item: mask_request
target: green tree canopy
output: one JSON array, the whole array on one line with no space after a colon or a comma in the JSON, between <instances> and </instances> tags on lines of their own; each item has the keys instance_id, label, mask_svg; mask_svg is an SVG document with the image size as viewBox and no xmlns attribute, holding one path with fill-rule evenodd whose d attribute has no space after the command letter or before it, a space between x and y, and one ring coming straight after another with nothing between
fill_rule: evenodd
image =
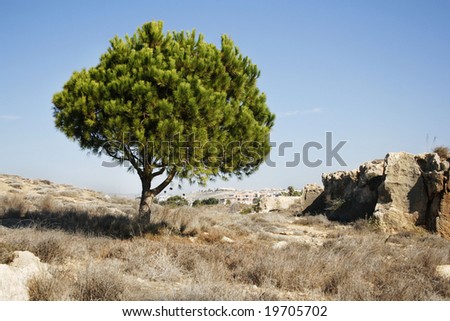
<instances>
[{"instance_id":1,"label":"green tree canopy","mask_svg":"<svg viewBox=\"0 0 450 321\"><path fill-rule=\"evenodd\" d=\"M152 198L159 193L176 177L201 184L218 177L225 178L235 175L240 178L253 173L263 161L270 149L269 134L274 122L274 116L267 107L265 94L259 90L256 83L261 73L248 57L244 57L228 36L222 36L220 48L204 41L204 37L194 32L163 32L163 22L150 22L137 29L136 33L123 39L117 36L110 41L110 47L101 57L97 66L74 73L64 86L53 98L55 124L64 134L95 154L105 153L121 164L129 164L131 169L137 172L142 182L142 192L140 214L149 216ZM165 175L155 187L151 184L159 175Z\"/></svg>"}]
</instances>

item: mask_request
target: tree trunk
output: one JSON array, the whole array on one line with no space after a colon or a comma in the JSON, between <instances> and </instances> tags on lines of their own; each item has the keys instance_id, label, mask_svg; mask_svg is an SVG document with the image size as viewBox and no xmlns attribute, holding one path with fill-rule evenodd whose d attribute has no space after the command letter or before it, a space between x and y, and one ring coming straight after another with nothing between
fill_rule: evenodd
<instances>
[{"instance_id":1,"label":"tree trunk","mask_svg":"<svg viewBox=\"0 0 450 321\"><path fill-rule=\"evenodd\" d=\"M138 216L138 220L141 225L141 228L144 228L150 224L151 214L151 207L153 200L154 196L155 196L153 191L151 189L151 180L149 179L145 179L141 178L142 186L142 190L139 209Z\"/></svg>"},{"instance_id":2,"label":"tree trunk","mask_svg":"<svg viewBox=\"0 0 450 321\"><path fill-rule=\"evenodd\" d=\"M172 170L163 182L159 184L156 188L151 189L151 182L154 176L151 175L149 176L140 175L141 180L142 184L142 191L139 209L138 216L138 222L140 226L141 233L148 228L150 224L151 214L151 207L154 197L157 195L172 181L176 174L176 170Z\"/></svg>"},{"instance_id":3,"label":"tree trunk","mask_svg":"<svg viewBox=\"0 0 450 321\"><path fill-rule=\"evenodd\" d=\"M151 214L151 207L153 200L154 196L152 192L148 191L143 191L142 194L140 202L139 213L139 220L143 223L148 223L150 222Z\"/></svg>"}]
</instances>

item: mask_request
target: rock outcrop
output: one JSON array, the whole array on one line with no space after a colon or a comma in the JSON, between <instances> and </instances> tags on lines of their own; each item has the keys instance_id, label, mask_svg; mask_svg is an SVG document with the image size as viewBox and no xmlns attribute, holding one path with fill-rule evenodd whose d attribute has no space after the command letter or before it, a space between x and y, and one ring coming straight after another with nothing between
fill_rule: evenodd
<instances>
[{"instance_id":1,"label":"rock outcrop","mask_svg":"<svg viewBox=\"0 0 450 321\"><path fill-rule=\"evenodd\" d=\"M278 211L287 209L298 201L300 197L292 196L279 196L277 197L262 197L259 205L260 207L260 211L263 212Z\"/></svg>"},{"instance_id":2,"label":"rock outcrop","mask_svg":"<svg viewBox=\"0 0 450 321\"><path fill-rule=\"evenodd\" d=\"M382 227L388 230L412 229L416 226L422 226L445 237L450 239L450 197L449 174L449 161L440 159L438 155L434 153L417 155L402 152L387 154L384 160L377 160L362 164L357 170L336 172L322 175L324 190L302 213L325 213L330 219L342 221L351 221L361 218L374 217Z\"/></svg>"},{"instance_id":3,"label":"rock outcrop","mask_svg":"<svg viewBox=\"0 0 450 321\"><path fill-rule=\"evenodd\" d=\"M302 191L299 202L300 207L301 211L303 211L314 203L320 201L319 196L321 196L323 192L323 187L316 184L306 184L302 190Z\"/></svg>"},{"instance_id":4,"label":"rock outcrop","mask_svg":"<svg viewBox=\"0 0 450 321\"><path fill-rule=\"evenodd\" d=\"M25 301L29 299L27 283L34 276L41 273L47 273L47 264L40 262L40 259L30 252L26 251L14 251L15 259L9 264L0 264L0 301L11 301L15 300L20 301Z\"/></svg>"}]
</instances>

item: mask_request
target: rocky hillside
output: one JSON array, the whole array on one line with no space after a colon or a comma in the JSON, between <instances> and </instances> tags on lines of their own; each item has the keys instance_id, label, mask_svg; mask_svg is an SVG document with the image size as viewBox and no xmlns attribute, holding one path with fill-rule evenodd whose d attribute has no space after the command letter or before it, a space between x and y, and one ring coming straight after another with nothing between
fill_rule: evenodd
<instances>
[{"instance_id":1,"label":"rocky hillside","mask_svg":"<svg viewBox=\"0 0 450 321\"><path fill-rule=\"evenodd\" d=\"M29 179L14 175L10 175L0 174L0 213L5 211L11 208L22 213L39 211L43 210L52 211L59 209L64 209L64 211L82 211L93 214L130 215L136 212L134 200L106 195L102 193L87 189L78 188L70 185L62 184L58 184L42 179Z\"/></svg>"},{"instance_id":2,"label":"rocky hillside","mask_svg":"<svg viewBox=\"0 0 450 321\"><path fill-rule=\"evenodd\" d=\"M317 188L312 192L313 197L303 209L302 213L326 213L328 218L341 221L353 221L360 218L373 218L384 230L412 230L422 227L430 231L435 232L450 240L450 203L449 160L440 158L437 154L433 153L414 155L403 152L387 154L384 160L376 160L362 164L359 168L351 171L341 171L322 175L323 191L317 192Z\"/></svg>"}]
</instances>

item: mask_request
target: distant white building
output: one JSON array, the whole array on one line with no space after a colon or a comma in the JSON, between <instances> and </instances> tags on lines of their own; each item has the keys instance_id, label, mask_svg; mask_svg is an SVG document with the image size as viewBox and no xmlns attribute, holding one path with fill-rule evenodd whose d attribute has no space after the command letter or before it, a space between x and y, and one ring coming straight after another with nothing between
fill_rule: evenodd
<instances>
[{"instance_id":1,"label":"distant white building","mask_svg":"<svg viewBox=\"0 0 450 321\"><path fill-rule=\"evenodd\" d=\"M195 200L202 200L210 198L214 198L218 199L220 204L234 203L238 203L250 205L254 204L258 199L270 197L280 197L285 190L281 189L267 189L256 191L258 190L237 190L233 188L218 188L214 190L204 190L186 195L186 197L191 205Z\"/></svg>"}]
</instances>

